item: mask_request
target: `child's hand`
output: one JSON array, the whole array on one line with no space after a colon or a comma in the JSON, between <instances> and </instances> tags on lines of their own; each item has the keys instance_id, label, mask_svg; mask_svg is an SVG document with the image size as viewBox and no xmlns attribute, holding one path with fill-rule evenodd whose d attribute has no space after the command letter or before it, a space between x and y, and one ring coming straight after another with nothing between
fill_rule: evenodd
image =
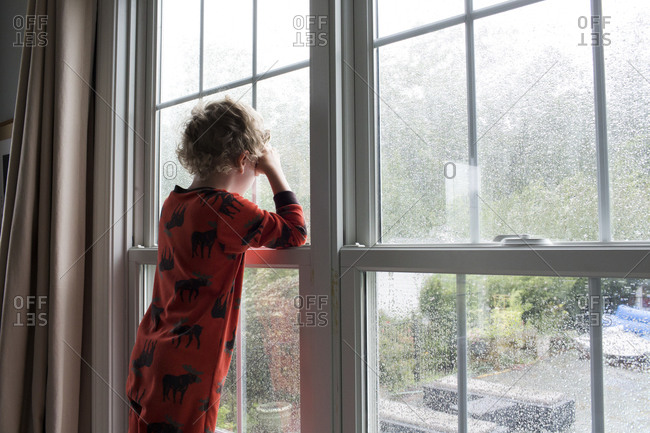
<instances>
[{"instance_id":1,"label":"child's hand","mask_svg":"<svg viewBox=\"0 0 650 433\"><path fill-rule=\"evenodd\" d=\"M260 173L269 176L269 174L280 173L282 172L279 156L277 152L271 145L267 143L264 149L263 154L258 160L256 168L256 174Z\"/></svg>"}]
</instances>

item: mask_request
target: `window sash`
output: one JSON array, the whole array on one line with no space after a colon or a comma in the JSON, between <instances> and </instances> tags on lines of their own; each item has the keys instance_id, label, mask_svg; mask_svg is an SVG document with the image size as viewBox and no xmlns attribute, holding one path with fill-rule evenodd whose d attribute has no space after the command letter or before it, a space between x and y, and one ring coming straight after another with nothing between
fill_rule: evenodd
<instances>
[{"instance_id":1,"label":"window sash","mask_svg":"<svg viewBox=\"0 0 650 433\"><path fill-rule=\"evenodd\" d=\"M375 373L378 359L377 332L376 327L368 326L377 315L375 275L362 270L363 266L351 265L342 276L344 285L350 289L342 291L342 342L345 347L342 352L343 431L378 433L377 403L378 399L378 377ZM458 433L468 433L467 392L467 356L466 333L465 274L457 274L457 293L456 310L458 318L457 341L457 352L458 366L457 377L459 402L458 415ZM591 424L593 433L604 433L604 383L602 337L602 326L591 326L590 327ZM601 278L589 277L589 316L601 317L603 313L603 305L601 293ZM416 270L408 266L402 266L400 271L424 272L420 269ZM387 270L381 266L380 272ZM646 277L650 274L646 267Z\"/></svg>"},{"instance_id":2,"label":"window sash","mask_svg":"<svg viewBox=\"0 0 650 433\"><path fill-rule=\"evenodd\" d=\"M252 0L252 62L251 75L232 81L208 88L203 88L204 66L204 32L205 25L204 21L205 0L200 0L199 67L198 91L193 93L162 102L160 100L160 86L161 56L159 52L161 48L161 34L158 30L162 19L162 11L159 7L161 0L149 0L147 4L149 17L156 17L148 28L147 74L146 81L147 97L146 116L148 120L149 142L155 141L155 145L148 149L145 183L145 202L143 236L144 245L149 246L157 244L158 234L157 230L158 210L160 205L159 190L160 178L158 169L160 162L160 114L163 109L208 96L242 86L251 85L252 107L257 108L257 83L262 80L268 79L309 67L310 63L309 59L276 68L272 67L265 71L259 71L257 63L258 48L257 33L258 0Z\"/></svg>"},{"instance_id":3,"label":"window sash","mask_svg":"<svg viewBox=\"0 0 650 433\"><path fill-rule=\"evenodd\" d=\"M465 274L536 275L547 276L589 277L589 296L600 297L600 278L650 278L650 242L611 242L608 174L605 85L602 47L593 47L594 103L597 120L596 127L599 242L563 242L548 246L532 246L508 247L495 243L479 243L478 197L471 198L470 244L396 245L380 244L379 211L379 175L377 131L378 126L376 49L389 44L465 23L468 106L468 148L470 163L476 165L476 105L474 59L473 22L478 19L535 3L542 0L512 0L473 11L472 0L465 0L465 13L425 25L375 39L373 33L373 20L378 19L373 10L374 0L349 0L342 4L354 10L354 19L343 22L345 32L342 68L344 78L343 89L349 92L343 95L354 102L344 106L344 118L351 133L344 136L344 152L355 157L348 159L346 170L356 175L349 176L344 190L355 198L349 201L353 209L346 209L348 242L340 251L341 359L342 431L375 432L377 427L377 384L368 373L368 366L377 365L377 329L368 326L368 317L376 317L377 301L374 271L415 272L456 274L460 285ZM592 406L592 431L599 433L604 431L602 327L590 327ZM459 397L467 394L466 352L465 339L459 338ZM467 406L460 403L459 432L467 432ZM601 0L591 0L592 15L602 15ZM456 310L465 317L462 301ZM353 113L345 115L346 107ZM602 309L602 303L592 307Z\"/></svg>"},{"instance_id":4,"label":"window sash","mask_svg":"<svg viewBox=\"0 0 650 433\"><path fill-rule=\"evenodd\" d=\"M465 13L414 28L378 38L371 36L356 42L358 51L364 46L372 46L373 50L365 54L375 66L378 66L375 54L377 48L465 23L465 31L468 128L468 164L473 167L478 167L475 63L474 42L474 21L536 3L544 0L511 0L474 10L472 0L465 0ZM594 44L593 49L594 102L596 121L596 157L598 201L599 240L605 242L611 241L609 168L607 135L604 48L601 44ZM470 220L470 242L476 243L480 242L478 177L475 170L470 170L470 194L469 198ZM378 131L378 93L374 91L375 87L370 79L370 74L360 69L357 73L372 90L370 103L374 111L375 127ZM372 29L371 19L377 20L377 16L372 11L374 0L368 0L366 16L360 16L354 25ZM591 0L592 16L602 16L602 0ZM592 32L599 34L602 41L601 21L597 20ZM374 82L377 82L378 67L374 67ZM379 189L374 189L376 194L380 193Z\"/></svg>"}]
</instances>

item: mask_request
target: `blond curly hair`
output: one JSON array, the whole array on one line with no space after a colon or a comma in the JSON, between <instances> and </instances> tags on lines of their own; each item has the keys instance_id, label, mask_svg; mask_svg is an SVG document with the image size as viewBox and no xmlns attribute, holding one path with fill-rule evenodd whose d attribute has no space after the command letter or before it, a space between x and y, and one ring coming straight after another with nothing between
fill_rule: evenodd
<instances>
[{"instance_id":1,"label":"blond curly hair","mask_svg":"<svg viewBox=\"0 0 650 433\"><path fill-rule=\"evenodd\" d=\"M243 152L248 151L250 160L255 164L262 155L265 143L269 140L270 134L268 130L263 129L263 119L253 108L243 103L237 102L226 95L225 99L207 102L201 101L192 109L191 114L184 124L184 129L181 140L176 150L178 160L187 171L203 180L215 172L227 173L236 166L237 159Z\"/></svg>"}]
</instances>

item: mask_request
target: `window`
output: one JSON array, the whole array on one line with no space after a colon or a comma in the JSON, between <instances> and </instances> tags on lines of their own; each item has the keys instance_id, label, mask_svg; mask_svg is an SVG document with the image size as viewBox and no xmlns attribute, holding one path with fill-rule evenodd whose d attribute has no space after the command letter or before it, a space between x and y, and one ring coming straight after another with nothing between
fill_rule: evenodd
<instances>
[{"instance_id":1,"label":"window","mask_svg":"<svg viewBox=\"0 0 650 433\"><path fill-rule=\"evenodd\" d=\"M173 154L184 116L198 98L211 99L228 94L254 105L262 114L282 155L287 178L304 205L311 235L321 241L304 249L247 254L246 294L282 281L284 305L295 295L327 296L327 326L280 333L267 352L256 339L264 332L252 303L246 304L227 390L231 391L218 425L226 431L247 431L261 425L264 403L283 402L285 430L356 432L408 431L413 425L468 432L506 429L609 432L638 430L650 421L640 401L650 390L645 312L650 308L650 176L650 51L650 15L639 0L465 0L390 0L270 2L261 0L225 4L196 0L182 4L159 0L157 5L155 102L151 114L156 144L151 162L150 213L147 245L155 245L157 211L174 184L191 183ZM307 17L326 19L327 45L304 47ZM298 343L300 376L292 371L279 381L271 366ZM274 205L267 185L256 183L249 197L267 209ZM133 264L156 264L154 247L142 252L132 248ZM532 413L536 427L521 420Z\"/></svg>"},{"instance_id":2,"label":"window","mask_svg":"<svg viewBox=\"0 0 650 433\"><path fill-rule=\"evenodd\" d=\"M356 148L355 170L370 175L356 177L356 194L357 246L345 245L341 254L343 431L372 432L411 431L426 428L437 431L609 431L635 431L650 421L634 396L646 394L650 386L645 325L648 309L650 226L645 202L638 194L650 195L647 179L650 130L647 48L650 17L637 2L529 0L448 2L372 0L355 9L355 57L343 65L354 76ZM627 397L614 397L619 389L626 389Z\"/></svg>"}]
</instances>

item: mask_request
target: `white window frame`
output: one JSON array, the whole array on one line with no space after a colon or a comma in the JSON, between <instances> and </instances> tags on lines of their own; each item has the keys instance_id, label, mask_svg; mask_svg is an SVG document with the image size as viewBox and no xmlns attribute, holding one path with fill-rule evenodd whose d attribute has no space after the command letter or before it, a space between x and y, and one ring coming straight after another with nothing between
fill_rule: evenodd
<instances>
[{"instance_id":1,"label":"white window frame","mask_svg":"<svg viewBox=\"0 0 650 433\"><path fill-rule=\"evenodd\" d=\"M481 275L533 275L558 277L589 277L590 314L603 315L603 300L601 296L601 278L650 278L650 259L647 245L614 244L606 246L574 245L539 247L505 247L481 246L446 247L398 246L379 245L372 247L344 246L341 251L342 281L342 364L344 407L343 416L343 432L376 432L376 412L377 378L375 373L377 362L376 346L371 343L377 339L376 330L367 325L376 317L376 286L373 272L407 272L456 274L461 277L468 274ZM590 326L591 405L592 432L604 433L604 393L602 339L602 326ZM458 361L458 387L460 396L467 395L467 370L464 297L458 296L457 312L459 320L457 345ZM459 405L459 433L467 433L467 408L463 401Z\"/></svg>"},{"instance_id":2,"label":"white window frame","mask_svg":"<svg viewBox=\"0 0 650 433\"><path fill-rule=\"evenodd\" d=\"M346 220L346 226L355 229L356 247L350 241L340 250L341 268L341 338L340 342L342 386L342 432L377 433L376 403L378 382L375 373L377 362L377 330L369 326L376 316L376 281L374 272L409 272L457 274L460 288L464 276L470 274L563 276L568 277L589 277L589 298L601 301L590 305L590 313L602 314L603 305L600 292L601 278L650 278L650 244L646 242L611 242L604 68L602 46L593 47L594 91L595 96L599 226L599 242L567 242L546 246L504 247L497 243L479 243L478 195L470 197L470 243L437 245L405 244L395 245L381 244L377 203L379 170L376 160L378 148L374 135L376 120L375 69L374 48L452 26L465 24L468 109L468 137L470 164L477 165L475 88L473 24L477 19L535 3L544 0L513 0L472 11L472 0L465 0L465 13L392 35L373 39L373 0L343 0L345 10L354 11L354 20L344 22L344 34L354 35L353 41L344 39L343 61L344 65L344 88L353 100L353 115L344 118L354 123L354 130L344 147L346 155L354 153L354 158L346 166L346 172L356 173L356 184L346 184L346 192L355 192L354 217ZM590 330L592 432L599 433L605 432L604 421L602 326L592 326ZM467 373L464 296L458 296L458 384L461 401L467 394ZM460 433L467 433L467 407L463 400L459 405L458 428ZM592 15L602 15L601 0L591 0ZM356 142L354 151L347 147Z\"/></svg>"}]
</instances>

